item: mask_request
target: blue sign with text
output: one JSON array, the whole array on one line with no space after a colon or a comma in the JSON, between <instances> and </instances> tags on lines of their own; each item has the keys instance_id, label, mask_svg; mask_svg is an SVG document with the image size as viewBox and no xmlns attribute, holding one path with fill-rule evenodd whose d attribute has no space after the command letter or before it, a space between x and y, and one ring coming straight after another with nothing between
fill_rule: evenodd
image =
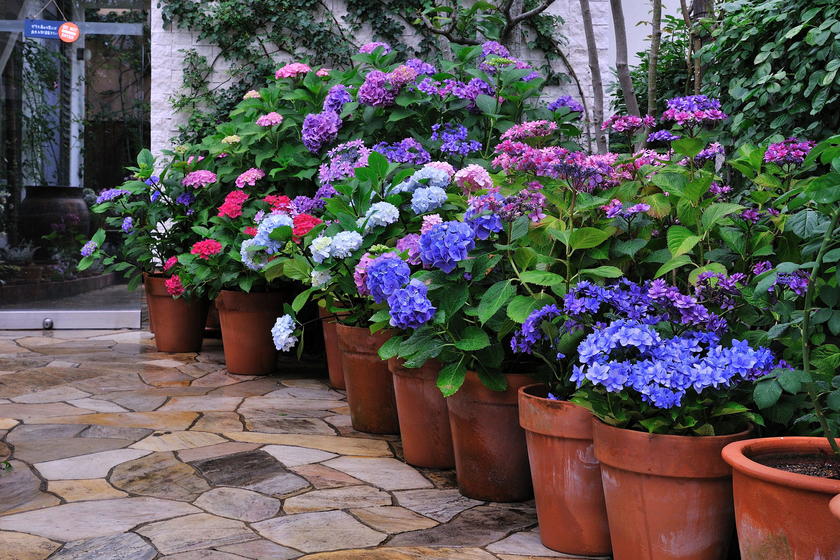
<instances>
[{"instance_id":1,"label":"blue sign with text","mask_svg":"<svg viewBox=\"0 0 840 560\"><path fill-rule=\"evenodd\" d=\"M59 39L59 27L65 22L61 21L57 21L32 19L26 19L24 26L24 36L30 38Z\"/></svg>"}]
</instances>

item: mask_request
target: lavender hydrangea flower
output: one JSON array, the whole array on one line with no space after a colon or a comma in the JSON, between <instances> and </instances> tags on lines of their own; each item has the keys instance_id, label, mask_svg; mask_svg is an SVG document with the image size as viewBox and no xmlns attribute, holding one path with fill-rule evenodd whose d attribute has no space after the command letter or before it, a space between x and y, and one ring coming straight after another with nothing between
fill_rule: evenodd
<instances>
[{"instance_id":1,"label":"lavender hydrangea flower","mask_svg":"<svg viewBox=\"0 0 840 560\"><path fill-rule=\"evenodd\" d=\"M427 296L427 286L418 280L411 280L406 287L395 290L387 299L391 316L390 324L395 327L403 329L415 329L428 322L434 317L436 310Z\"/></svg>"},{"instance_id":2,"label":"lavender hydrangea flower","mask_svg":"<svg viewBox=\"0 0 840 560\"><path fill-rule=\"evenodd\" d=\"M81 256L86 257L91 256L98 248L98 243L92 240L90 240L84 244L80 251Z\"/></svg>"},{"instance_id":3,"label":"lavender hydrangea flower","mask_svg":"<svg viewBox=\"0 0 840 560\"><path fill-rule=\"evenodd\" d=\"M422 165L431 161L431 155L424 149L420 143L412 138L406 138L401 141L390 144L383 142L376 144L373 148L373 150L382 154L392 163L405 163L415 165Z\"/></svg>"},{"instance_id":4,"label":"lavender hydrangea flower","mask_svg":"<svg viewBox=\"0 0 840 560\"><path fill-rule=\"evenodd\" d=\"M504 198L500 193L493 192L488 194L469 198L468 207L464 217L465 222L470 225L474 231L476 239L485 240L493 233L500 232L503 228L503 223L498 211L504 203Z\"/></svg>"},{"instance_id":5,"label":"lavender hydrangea flower","mask_svg":"<svg viewBox=\"0 0 840 560\"><path fill-rule=\"evenodd\" d=\"M393 105L395 101L398 89L393 87L389 80L388 74L378 70L373 70L366 75L364 83L358 88L357 97L359 102L368 105L376 107L387 107Z\"/></svg>"},{"instance_id":6,"label":"lavender hydrangea flower","mask_svg":"<svg viewBox=\"0 0 840 560\"><path fill-rule=\"evenodd\" d=\"M351 177L353 176L356 168L367 166L367 159L371 150L365 146L363 140L354 140L339 145L328 151L326 155L328 162L321 165L319 169L319 182L323 185L328 185L339 180Z\"/></svg>"},{"instance_id":7,"label":"lavender hydrangea flower","mask_svg":"<svg viewBox=\"0 0 840 560\"><path fill-rule=\"evenodd\" d=\"M547 105L548 110L554 112L563 107L568 108L569 112L584 113L584 107L577 101L573 97L568 95L563 95Z\"/></svg>"},{"instance_id":8,"label":"lavender hydrangea flower","mask_svg":"<svg viewBox=\"0 0 840 560\"><path fill-rule=\"evenodd\" d=\"M376 49L381 48L383 52L381 54L387 54L391 52L391 47L387 43L375 41L373 42L369 42L361 46L359 50L359 54L372 54Z\"/></svg>"},{"instance_id":9,"label":"lavender hydrangea flower","mask_svg":"<svg viewBox=\"0 0 840 560\"><path fill-rule=\"evenodd\" d=\"M337 114L340 114L345 104L352 101L352 97L344 84L337 84L330 89L325 98L323 105L323 110L326 112L333 112Z\"/></svg>"},{"instance_id":10,"label":"lavender hydrangea flower","mask_svg":"<svg viewBox=\"0 0 840 560\"><path fill-rule=\"evenodd\" d=\"M433 187L444 189L450 184L450 175L445 171L439 168L426 165L399 184L391 188L388 194L404 193L413 193L418 189L424 186Z\"/></svg>"},{"instance_id":11,"label":"lavender hydrangea flower","mask_svg":"<svg viewBox=\"0 0 840 560\"><path fill-rule=\"evenodd\" d=\"M413 58L406 61L405 65L411 68L419 75L433 75L437 73L436 67L431 64L425 62L417 58Z\"/></svg>"},{"instance_id":12,"label":"lavender hydrangea flower","mask_svg":"<svg viewBox=\"0 0 840 560\"><path fill-rule=\"evenodd\" d=\"M542 331L541 326L543 322L558 317L562 314L561 310L554 304L549 304L530 313L520 328L514 334L511 340L511 348L514 352L531 354L537 342L545 340L546 336Z\"/></svg>"},{"instance_id":13,"label":"lavender hydrangea flower","mask_svg":"<svg viewBox=\"0 0 840 560\"><path fill-rule=\"evenodd\" d=\"M243 241L240 246L240 257L244 266L250 270L255 271L261 271L265 262L258 262L254 259L256 251L252 248L258 245L257 240L253 238L250 238Z\"/></svg>"},{"instance_id":14,"label":"lavender hydrangea flower","mask_svg":"<svg viewBox=\"0 0 840 560\"><path fill-rule=\"evenodd\" d=\"M373 260L366 269L367 274L365 284L370 295L376 303L382 303L394 292L408 283L411 273L408 264L400 258L389 255L383 255Z\"/></svg>"},{"instance_id":15,"label":"lavender hydrangea flower","mask_svg":"<svg viewBox=\"0 0 840 560\"><path fill-rule=\"evenodd\" d=\"M680 136L672 133L669 130L663 129L654 132L648 135L647 140L648 143L659 142L669 142L674 141L680 139Z\"/></svg>"},{"instance_id":16,"label":"lavender hydrangea flower","mask_svg":"<svg viewBox=\"0 0 840 560\"><path fill-rule=\"evenodd\" d=\"M133 218L129 216L124 218L122 224L121 223L121 228L124 233L129 233L133 228Z\"/></svg>"},{"instance_id":17,"label":"lavender hydrangea flower","mask_svg":"<svg viewBox=\"0 0 840 560\"><path fill-rule=\"evenodd\" d=\"M420 257L420 234L408 234L396 241L396 248L398 251L407 253L406 261L412 265L417 265L421 264Z\"/></svg>"},{"instance_id":18,"label":"lavender hydrangea flower","mask_svg":"<svg viewBox=\"0 0 840 560\"><path fill-rule=\"evenodd\" d=\"M768 163L774 163L780 165L787 165L798 166L802 164L810 151L814 147L815 143L807 140L801 141L794 137L790 137L781 142L770 144L767 149L764 155L764 161Z\"/></svg>"},{"instance_id":19,"label":"lavender hydrangea flower","mask_svg":"<svg viewBox=\"0 0 840 560\"><path fill-rule=\"evenodd\" d=\"M333 111L326 111L316 114L309 114L305 117L302 128L302 141L309 151L315 153L319 152L323 146L333 142L337 138L338 132L342 125L342 121L338 114Z\"/></svg>"},{"instance_id":20,"label":"lavender hydrangea flower","mask_svg":"<svg viewBox=\"0 0 840 560\"><path fill-rule=\"evenodd\" d=\"M189 192L185 192L180 195L176 198L176 203L185 206L189 207L195 200L195 195Z\"/></svg>"},{"instance_id":21,"label":"lavender hydrangea flower","mask_svg":"<svg viewBox=\"0 0 840 560\"><path fill-rule=\"evenodd\" d=\"M428 187L419 188L412 194L411 207L415 214L420 215L435 210L444 204L447 199L447 195L443 188L430 186Z\"/></svg>"},{"instance_id":22,"label":"lavender hydrangea flower","mask_svg":"<svg viewBox=\"0 0 840 560\"><path fill-rule=\"evenodd\" d=\"M99 194L96 200L97 204L113 200L127 194L130 194L130 191L123 189L117 188L113 188L104 190Z\"/></svg>"},{"instance_id":23,"label":"lavender hydrangea flower","mask_svg":"<svg viewBox=\"0 0 840 560\"><path fill-rule=\"evenodd\" d=\"M457 263L467 258L468 252L475 247L474 232L470 226L462 222L448 221L435 225L428 231L422 234L420 240L420 258L425 266L433 266L449 274L456 267Z\"/></svg>"},{"instance_id":24,"label":"lavender hydrangea flower","mask_svg":"<svg viewBox=\"0 0 840 560\"><path fill-rule=\"evenodd\" d=\"M432 126L432 131L431 140L443 142L440 148L441 152L464 157L474 152L481 150L482 146L481 142L467 139L469 132L466 126L450 122L444 125L436 124Z\"/></svg>"}]
</instances>

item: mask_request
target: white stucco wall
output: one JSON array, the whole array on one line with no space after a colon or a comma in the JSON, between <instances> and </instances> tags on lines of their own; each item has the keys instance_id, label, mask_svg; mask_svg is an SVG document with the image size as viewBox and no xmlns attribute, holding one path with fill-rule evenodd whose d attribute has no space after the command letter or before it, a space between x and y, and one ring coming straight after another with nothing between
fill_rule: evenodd
<instances>
[{"instance_id":1,"label":"white stucco wall","mask_svg":"<svg viewBox=\"0 0 840 560\"><path fill-rule=\"evenodd\" d=\"M152 2L151 19L151 47L152 69L151 104L151 147L155 154L171 145L171 140L177 133L177 126L185 121L185 115L175 113L171 107L170 98L182 85L182 49L195 48L212 62L219 50L216 46L199 42L195 33L174 27L164 27L158 2ZM591 82L585 38L581 22L579 0L557 0L546 12L560 16L566 21L561 31L568 41L565 51L571 63L582 82L587 98L587 104L591 107ZM609 69L615 64L612 46L612 24L608 0L590 0L594 29L597 41L602 75L605 81L611 80L612 73ZM548 93L552 96L567 94L580 97L573 83L559 89ZM328 0L328 4L339 19L345 12L343 0ZM225 82L225 74L217 63L217 72L211 79L211 86ZM369 40L370 34L362 32L355 40L360 44ZM527 60L535 57L520 51L518 55ZM411 44L415 37L409 36L404 39ZM559 65L556 70L565 71Z\"/></svg>"}]
</instances>

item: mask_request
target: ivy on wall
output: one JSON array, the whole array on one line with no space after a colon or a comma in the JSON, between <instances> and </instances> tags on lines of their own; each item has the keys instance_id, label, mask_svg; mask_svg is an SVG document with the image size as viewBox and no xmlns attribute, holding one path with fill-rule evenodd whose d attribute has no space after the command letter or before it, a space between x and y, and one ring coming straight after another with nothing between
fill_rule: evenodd
<instances>
[{"instance_id":1,"label":"ivy on wall","mask_svg":"<svg viewBox=\"0 0 840 560\"><path fill-rule=\"evenodd\" d=\"M221 0L211 3L189 0L159 0L164 23L196 33L198 42L218 46L218 53L212 60L193 49L183 50L183 83L172 103L174 109L189 116L187 122L179 128L181 142L190 142L211 132L220 118L231 110L247 90L258 88L276 68L276 59L305 60L311 64L329 67L349 67L359 45L356 38L363 26L369 27L375 40L385 41L406 55L426 56L447 50L446 44L451 38L456 42L481 42L485 40L499 40L508 43L518 40L543 53L545 62L539 68L551 84L569 80L567 75L554 69L552 62L559 59L573 73L561 50L565 40L559 32L562 18L538 12L516 23L516 36L506 25L519 14L511 14L511 1L499 6L480 0L468 8L461 7L457 1L405 0L345 0L346 14L335 14L324 0ZM447 25L456 18L466 25L472 35L446 38L433 27L429 27L429 14L433 14L434 25ZM225 63L226 80L221 85L212 85L207 81L216 71L221 62ZM538 0L524 0L522 10L533 10ZM410 34L417 36L411 45L403 39Z\"/></svg>"}]
</instances>

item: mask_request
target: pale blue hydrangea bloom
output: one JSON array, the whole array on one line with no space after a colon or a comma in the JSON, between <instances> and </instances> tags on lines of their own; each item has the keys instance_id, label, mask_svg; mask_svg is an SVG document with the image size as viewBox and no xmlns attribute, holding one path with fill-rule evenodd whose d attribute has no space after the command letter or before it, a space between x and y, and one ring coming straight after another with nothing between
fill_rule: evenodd
<instances>
[{"instance_id":1,"label":"pale blue hydrangea bloom","mask_svg":"<svg viewBox=\"0 0 840 560\"><path fill-rule=\"evenodd\" d=\"M445 203L447 199L447 193L440 187L431 186L418 189L412 194L411 207L415 214L422 214L430 212L437 209Z\"/></svg>"},{"instance_id":2,"label":"pale blue hydrangea bloom","mask_svg":"<svg viewBox=\"0 0 840 560\"><path fill-rule=\"evenodd\" d=\"M313 240L310 246L310 251L315 262L320 264L325 260L330 257L332 246L332 238L325 236L319 236Z\"/></svg>"},{"instance_id":3,"label":"pale blue hydrangea bloom","mask_svg":"<svg viewBox=\"0 0 840 560\"><path fill-rule=\"evenodd\" d=\"M313 287L319 287L323 286L327 284L332 280L332 276L329 271L325 271L313 270L311 273L311 282Z\"/></svg>"},{"instance_id":4,"label":"pale blue hydrangea bloom","mask_svg":"<svg viewBox=\"0 0 840 560\"><path fill-rule=\"evenodd\" d=\"M375 227L391 225L399 220L399 210L394 205L387 202L379 202L372 205L363 218L358 219L358 225L365 224L365 231L369 231Z\"/></svg>"},{"instance_id":5,"label":"pale blue hydrangea bloom","mask_svg":"<svg viewBox=\"0 0 840 560\"><path fill-rule=\"evenodd\" d=\"M255 271L260 271L265 263L263 262L258 262L254 259L256 251L251 249L253 246L258 245L255 238L250 238L245 240L241 243L240 250L241 259L246 268Z\"/></svg>"},{"instance_id":6,"label":"pale blue hydrangea bloom","mask_svg":"<svg viewBox=\"0 0 840 560\"><path fill-rule=\"evenodd\" d=\"M298 341L298 337L294 336L295 326L294 318L287 314L277 318L276 322L271 331L272 336L276 349L285 352L291 350Z\"/></svg>"},{"instance_id":7,"label":"pale blue hydrangea bloom","mask_svg":"<svg viewBox=\"0 0 840 560\"><path fill-rule=\"evenodd\" d=\"M360 248L363 242L363 238L358 232L352 231L344 231L335 235L332 241L331 256L344 259Z\"/></svg>"},{"instance_id":8,"label":"pale blue hydrangea bloom","mask_svg":"<svg viewBox=\"0 0 840 560\"><path fill-rule=\"evenodd\" d=\"M254 239L257 245L263 246L269 254L278 253L286 243L274 240L270 238L270 234L277 228L283 226L293 227L293 219L288 215L281 212L276 214L271 214L265 217L258 227L258 231Z\"/></svg>"}]
</instances>

